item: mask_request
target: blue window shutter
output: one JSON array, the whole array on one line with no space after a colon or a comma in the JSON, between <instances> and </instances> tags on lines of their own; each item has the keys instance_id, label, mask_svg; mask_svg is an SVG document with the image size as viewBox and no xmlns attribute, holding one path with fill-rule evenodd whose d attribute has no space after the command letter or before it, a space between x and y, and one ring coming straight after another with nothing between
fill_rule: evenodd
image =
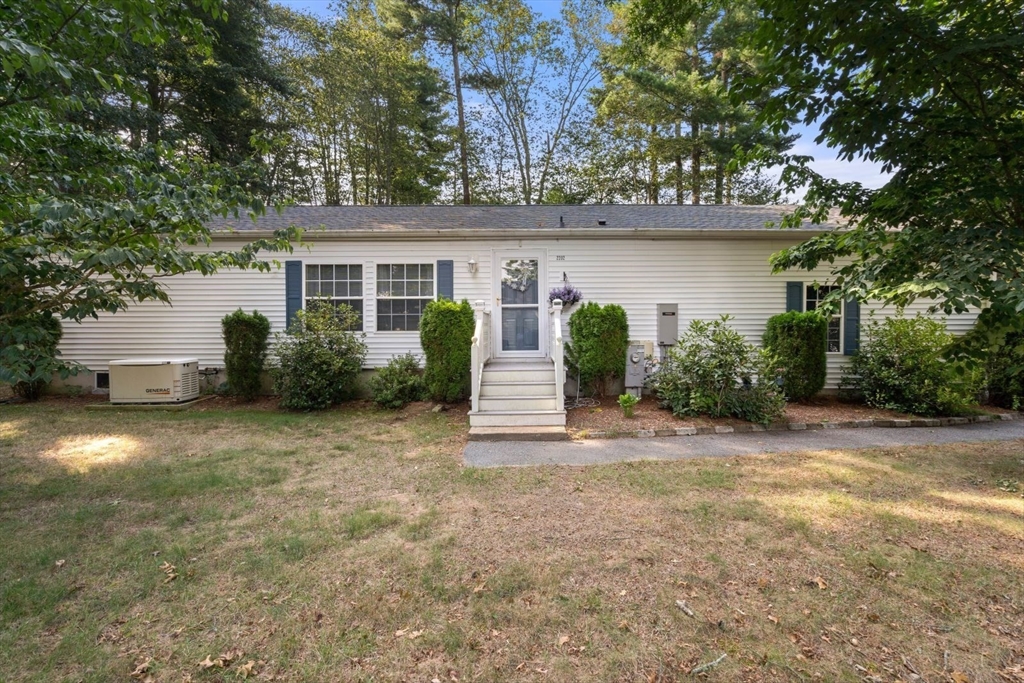
<instances>
[{"instance_id":1,"label":"blue window shutter","mask_svg":"<svg viewBox=\"0 0 1024 683\"><path fill-rule=\"evenodd\" d=\"M849 299L844 302L844 355L853 355L859 348L860 326L860 319L859 302L854 299Z\"/></svg>"},{"instance_id":2,"label":"blue window shutter","mask_svg":"<svg viewBox=\"0 0 1024 683\"><path fill-rule=\"evenodd\" d=\"M302 272L302 262L297 260L285 261L286 318L286 327L291 325L294 322L297 312L302 309L302 295L303 291Z\"/></svg>"},{"instance_id":3,"label":"blue window shutter","mask_svg":"<svg viewBox=\"0 0 1024 683\"><path fill-rule=\"evenodd\" d=\"M454 260L439 260L436 265L437 269L437 289L438 297L454 300Z\"/></svg>"},{"instance_id":4,"label":"blue window shutter","mask_svg":"<svg viewBox=\"0 0 1024 683\"><path fill-rule=\"evenodd\" d=\"M802 312L804 308L803 303L803 292L804 286L802 282L786 282L786 312L793 311Z\"/></svg>"}]
</instances>

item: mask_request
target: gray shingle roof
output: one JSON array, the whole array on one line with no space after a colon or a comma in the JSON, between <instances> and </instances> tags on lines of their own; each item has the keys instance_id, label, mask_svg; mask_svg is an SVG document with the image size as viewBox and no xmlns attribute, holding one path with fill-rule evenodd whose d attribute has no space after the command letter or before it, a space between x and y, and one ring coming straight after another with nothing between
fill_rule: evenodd
<instances>
[{"instance_id":1,"label":"gray shingle roof","mask_svg":"<svg viewBox=\"0 0 1024 683\"><path fill-rule=\"evenodd\" d=\"M240 231L272 230L294 226L309 229L323 228L331 232L423 232L509 230L638 230L751 231L764 230L768 222L778 223L781 217L792 210L791 206L661 205L542 205L538 206L432 205L423 206L292 206L279 213L272 209L254 222L247 217L214 220L209 227L215 231L236 230ZM805 225L808 230L836 227L835 221L823 226Z\"/></svg>"}]
</instances>

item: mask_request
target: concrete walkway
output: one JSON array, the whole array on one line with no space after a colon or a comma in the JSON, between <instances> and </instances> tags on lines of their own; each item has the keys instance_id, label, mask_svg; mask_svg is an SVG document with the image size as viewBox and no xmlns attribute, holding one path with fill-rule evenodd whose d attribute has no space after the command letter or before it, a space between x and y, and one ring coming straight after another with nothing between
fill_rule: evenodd
<instances>
[{"instance_id":1,"label":"concrete walkway","mask_svg":"<svg viewBox=\"0 0 1024 683\"><path fill-rule=\"evenodd\" d=\"M876 428L722 434L655 438L599 439L569 442L469 442L463 452L466 466L477 467L529 466L536 465L588 465L640 460L672 460L700 457L714 457L821 450L923 445L1024 439L1024 421L1017 420L934 428ZM1024 459L1024 442L1020 452Z\"/></svg>"}]
</instances>

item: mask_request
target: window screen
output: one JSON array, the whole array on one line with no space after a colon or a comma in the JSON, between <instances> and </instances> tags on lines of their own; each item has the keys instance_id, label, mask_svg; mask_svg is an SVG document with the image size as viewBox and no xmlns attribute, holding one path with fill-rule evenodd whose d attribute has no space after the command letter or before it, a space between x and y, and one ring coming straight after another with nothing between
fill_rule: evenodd
<instances>
[{"instance_id":1,"label":"window screen","mask_svg":"<svg viewBox=\"0 0 1024 683\"><path fill-rule=\"evenodd\" d=\"M376 322L378 331L413 331L418 330L420 318L427 303L435 297L434 264L377 264L377 309Z\"/></svg>"},{"instance_id":2,"label":"window screen","mask_svg":"<svg viewBox=\"0 0 1024 683\"><path fill-rule=\"evenodd\" d=\"M363 294L362 265L343 264L339 265L320 265L306 264L305 289L306 306L314 299L329 300L333 305L347 304L359 314L359 322L356 330L360 332L363 328Z\"/></svg>"},{"instance_id":3,"label":"window screen","mask_svg":"<svg viewBox=\"0 0 1024 683\"><path fill-rule=\"evenodd\" d=\"M837 313L829 317L828 321L827 342L827 351L831 353L841 353L842 331L842 312L841 308ZM834 286L818 286L808 285L806 289L806 311L816 310L827 296L839 288Z\"/></svg>"}]
</instances>

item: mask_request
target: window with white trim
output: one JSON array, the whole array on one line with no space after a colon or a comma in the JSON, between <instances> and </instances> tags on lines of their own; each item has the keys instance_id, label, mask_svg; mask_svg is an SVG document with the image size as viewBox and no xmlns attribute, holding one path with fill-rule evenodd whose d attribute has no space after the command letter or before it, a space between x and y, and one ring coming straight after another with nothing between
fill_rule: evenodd
<instances>
[{"instance_id":1,"label":"window with white trim","mask_svg":"<svg viewBox=\"0 0 1024 683\"><path fill-rule=\"evenodd\" d=\"M843 335L842 308L845 304L841 302L838 310L828 318L827 339L827 353L841 353ZM805 291L805 311L809 312L817 309L825 298L832 292L839 289L837 286L823 286L807 285Z\"/></svg>"},{"instance_id":2,"label":"window with white trim","mask_svg":"<svg viewBox=\"0 0 1024 683\"><path fill-rule=\"evenodd\" d=\"M433 299L435 291L434 264L377 264L376 331L414 331L418 330L421 315L427 303Z\"/></svg>"},{"instance_id":3,"label":"window with white trim","mask_svg":"<svg viewBox=\"0 0 1024 683\"><path fill-rule=\"evenodd\" d=\"M363 284L362 265L356 264L305 264L305 301L307 308L311 301L317 299L330 301L332 305L346 304L359 314L359 322L356 331L363 331Z\"/></svg>"}]
</instances>

